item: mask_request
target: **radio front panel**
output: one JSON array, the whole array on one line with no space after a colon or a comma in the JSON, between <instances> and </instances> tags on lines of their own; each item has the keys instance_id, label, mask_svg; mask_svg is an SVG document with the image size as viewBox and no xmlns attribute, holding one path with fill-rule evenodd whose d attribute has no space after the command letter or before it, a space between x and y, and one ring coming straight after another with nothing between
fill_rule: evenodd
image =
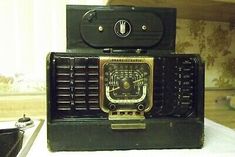
<instances>
[{"instance_id":1,"label":"radio front panel","mask_svg":"<svg viewBox=\"0 0 235 157\"><path fill-rule=\"evenodd\" d=\"M107 118L109 114L128 115L142 115L149 118L168 117L172 117L189 118L198 116L198 100L200 97L200 76L202 72L201 67L201 62L199 57L194 55L167 55L156 57L143 56L123 57L112 56L90 57L79 56L79 54L75 54L51 53L49 61L49 87L52 92L49 98L50 100L51 115L52 119L60 119L73 117L80 118L84 117Z\"/></svg>"}]
</instances>

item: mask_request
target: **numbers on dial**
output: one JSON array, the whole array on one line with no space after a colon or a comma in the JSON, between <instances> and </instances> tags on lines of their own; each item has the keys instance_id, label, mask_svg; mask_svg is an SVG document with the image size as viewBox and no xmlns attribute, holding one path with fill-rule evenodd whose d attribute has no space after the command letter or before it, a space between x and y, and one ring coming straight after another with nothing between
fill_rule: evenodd
<instances>
[{"instance_id":1,"label":"numbers on dial","mask_svg":"<svg viewBox=\"0 0 235 157\"><path fill-rule=\"evenodd\" d=\"M147 94L148 83L149 75L149 68L148 64L144 63L108 63L104 65L104 69L105 79L104 77L105 85L105 91L107 99L113 103L122 103L126 104L131 103L138 103L144 100Z\"/></svg>"}]
</instances>

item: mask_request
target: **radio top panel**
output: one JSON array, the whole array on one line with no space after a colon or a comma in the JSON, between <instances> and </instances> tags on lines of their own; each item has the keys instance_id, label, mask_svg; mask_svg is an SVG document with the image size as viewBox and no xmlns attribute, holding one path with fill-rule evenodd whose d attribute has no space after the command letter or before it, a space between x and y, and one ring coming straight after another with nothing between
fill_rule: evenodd
<instances>
[{"instance_id":1,"label":"radio top panel","mask_svg":"<svg viewBox=\"0 0 235 157\"><path fill-rule=\"evenodd\" d=\"M152 52L156 53L156 51L171 52L175 51L176 17L176 9L170 8L145 8L141 7L119 6L81 6L67 5L67 49L78 49L85 48L94 49L105 49L109 48L118 49L143 49Z\"/></svg>"}]
</instances>

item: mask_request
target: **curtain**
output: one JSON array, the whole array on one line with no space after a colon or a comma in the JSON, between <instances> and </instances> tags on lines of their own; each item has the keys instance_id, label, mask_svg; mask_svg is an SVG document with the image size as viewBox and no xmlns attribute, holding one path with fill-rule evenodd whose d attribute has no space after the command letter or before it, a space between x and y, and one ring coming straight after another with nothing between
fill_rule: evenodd
<instances>
[{"instance_id":1,"label":"curtain","mask_svg":"<svg viewBox=\"0 0 235 157\"><path fill-rule=\"evenodd\" d=\"M70 1L62 0L1 0L0 5L0 93L17 92L45 92L46 64L46 55L50 52L66 52L66 4L90 4L97 5L104 4L106 0L68 0Z\"/></svg>"}]
</instances>

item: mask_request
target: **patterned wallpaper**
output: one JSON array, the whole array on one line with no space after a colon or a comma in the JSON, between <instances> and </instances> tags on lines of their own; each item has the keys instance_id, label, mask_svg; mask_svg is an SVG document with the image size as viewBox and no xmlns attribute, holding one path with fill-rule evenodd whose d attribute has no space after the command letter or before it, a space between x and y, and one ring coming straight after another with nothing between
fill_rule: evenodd
<instances>
[{"instance_id":1,"label":"patterned wallpaper","mask_svg":"<svg viewBox=\"0 0 235 157\"><path fill-rule=\"evenodd\" d=\"M235 28L231 28L229 23L215 22L206 21L198 20L200 21L193 20L177 19L177 30L176 45L176 49L177 53L199 53L205 61L206 67L206 79L205 83L206 87L211 87L228 88L235 87Z\"/></svg>"},{"instance_id":2,"label":"patterned wallpaper","mask_svg":"<svg viewBox=\"0 0 235 157\"><path fill-rule=\"evenodd\" d=\"M177 19L177 26L176 49L177 53L199 53L202 57L206 64L206 81L205 83L206 87L213 87L226 88L235 87L235 28L231 29L229 23L216 22L202 21L179 19ZM0 94L15 93L24 93L45 92L45 80L40 80L32 76L32 74L16 74L13 76L7 76L3 74L0 74Z\"/></svg>"},{"instance_id":3,"label":"patterned wallpaper","mask_svg":"<svg viewBox=\"0 0 235 157\"><path fill-rule=\"evenodd\" d=\"M2 74L0 74L0 95L5 94L31 93L45 93L46 89L46 84L45 80L43 80L34 76L34 74L18 74L19 73L9 76Z\"/></svg>"}]
</instances>

